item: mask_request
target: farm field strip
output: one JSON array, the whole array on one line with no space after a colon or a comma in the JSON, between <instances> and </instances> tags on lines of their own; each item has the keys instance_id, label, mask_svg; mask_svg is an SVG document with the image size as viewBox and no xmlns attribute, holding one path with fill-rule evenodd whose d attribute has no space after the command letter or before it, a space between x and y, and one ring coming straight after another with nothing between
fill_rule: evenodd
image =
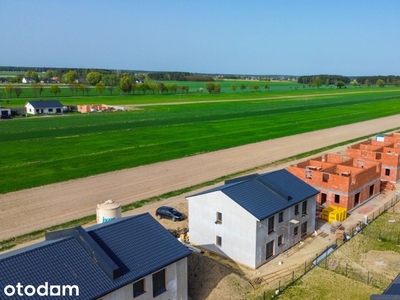
<instances>
[{"instance_id":1,"label":"farm field strip","mask_svg":"<svg viewBox=\"0 0 400 300\"><path fill-rule=\"evenodd\" d=\"M1 123L0 132L2 137L0 152L2 159L1 163L0 194L21 189L123 169L182 157L199 153L209 152L285 136L367 120L400 113L400 97L385 92L378 100L375 93L361 98L359 94L307 101L292 100L225 102L187 105L155 106L146 107L143 111L138 111L110 114L81 115L72 117L38 118L16 120Z\"/></svg>"}]
</instances>

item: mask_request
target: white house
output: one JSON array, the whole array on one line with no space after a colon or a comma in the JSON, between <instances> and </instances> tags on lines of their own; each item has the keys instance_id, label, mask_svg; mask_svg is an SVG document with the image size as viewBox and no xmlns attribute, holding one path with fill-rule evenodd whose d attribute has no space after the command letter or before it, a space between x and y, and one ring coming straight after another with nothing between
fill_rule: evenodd
<instances>
[{"instance_id":1,"label":"white house","mask_svg":"<svg viewBox=\"0 0 400 300\"><path fill-rule=\"evenodd\" d=\"M226 181L225 185L215 188L187 197L189 212L189 233L191 243L200 246L220 255L225 256L241 264L255 269L299 242L315 230L316 197L318 191L286 170L280 170L260 175L256 174Z\"/></svg>"},{"instance_id":2,"label":"white house","mask_svg":"<svg viewBox=\"0 0 400 300\"><path fill-rule=\"evenodd\" d=\"M25 108L26 113L31 114L51 114L62 113L64 110L63 105L57 100L40 100L38 101L30 101L26 103Z\"/></svg>"},{"instance_id":3,"label":"white house","mask_svg":"<svg viewBox=\"0 0 400 300\"><path fill-rule=\"evenodd\" d=\"M49 299L52 290L57 292L57 288L51 290L50 286L58 286L59 293L73 299L96 299L109 300L132 299L138 300L153 299L187 299L188 295L187 270L187 257L192 253L164 228L150 215L146 213L139 215L118 219L91 227L86 230L80 227L47 233L45 241L35 245L6 253L0 255L0 298L17 299L19 292L31 299L43 299L46 293Z\"/></svg>"},{"instance_id":4,"label":"white house","mask_svg":"<svg viewBox=\"0 0 400 300\"><path fill-rule=\"evenodd\" d=\"M30 83L34 83L38 81L34 78L28 77L23 77L22 82L22 83L26 84Z\"/></svg>"}]
</instances>

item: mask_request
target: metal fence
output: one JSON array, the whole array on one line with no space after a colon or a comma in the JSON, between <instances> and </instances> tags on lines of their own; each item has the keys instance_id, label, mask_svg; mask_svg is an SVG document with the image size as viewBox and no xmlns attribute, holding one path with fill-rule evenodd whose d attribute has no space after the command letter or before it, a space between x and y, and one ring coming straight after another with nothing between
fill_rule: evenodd
<instances>
[{"instance_id":1,"label":"metal fence","mask_svg":"<svg viewBox=\"0 0 400 300\"><path fill-rule=\"evenodd\" d=\"M365 283L369 285L384 289L391 283L391 280L379 273L370 270L364 271L347 262L329 258L328 248L331 247L338 249L346 243L351 242L351 238L347 241L334 243L327 248L324 252L317 254L315 258L305 261L303 265L292 269L293 270L286 270L285 274L273 274L271 278L261 278L259 282L255 282L255 284L262 284L264 280L265 289L258 294L254 299L269 299L277 297L283 291L290 286L296 283L299 279L310 271L315 267L320 267L345 276L351 279ZM394 213L395 206L400 200L400 195L396 195L392 199L386 202L373 212L367 215L369 224L379 217L383 213L392 208ZM351 237L363 231L367 225L363 222L360 227L350 233ZM378 233L374 232L369 233L374 234L379 238L389 239L389 237L383 232ZM395 237L395 242L400 245L400 234Z\"/></svg>"}]
</instances>

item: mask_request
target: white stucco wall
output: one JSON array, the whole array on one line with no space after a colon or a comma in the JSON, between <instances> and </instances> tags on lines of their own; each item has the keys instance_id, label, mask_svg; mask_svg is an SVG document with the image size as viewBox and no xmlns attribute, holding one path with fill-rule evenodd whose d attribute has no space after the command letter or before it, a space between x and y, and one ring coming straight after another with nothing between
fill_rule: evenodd
<instances>
[{"instance_id":1,"label":"white stucco wall","mask_svg":"<svg viewBox=\"0 0 400 300\"><path fill-rule=\"evenodd\" d=\"M115 291L100 298L102 300L117 300L126 299L145 300L149 299L164 300L175 299L179 300L183 300L187 299L188 291L187 268L187 258L185 258L180 260L175 263L170 265L165 268L166 272L166 291L156 297L153 297L153 293L152 274L145 277L145 293L137 297L133 298L133 283L127 285Z\"/></svg>"},{"instance_id":2,"label":"white stucco wall","mask_svg":"<svg viewBox=\"0 0 400 300\"><path fill-rule=\"evenodd\" d=\"M279 223L279 213L275 214L275 231L268 234L268 218L260 221L219 190L214 192L197 196L187 197L189 210L189 234L190 242L210 250L221 255L226 256L239 263L255 269L301 241L301 224L307 221L307 232L306 236L314 232L315 228L316 197L307 199L307 215L302 216L302 202L298 203L299 207L299 214L295 216L295 204L284 211L283 223ZM266 258L266 244L272 240L274 240L274 253L272 257ZM222 224L215 224L217 211L222 213ZM216 236L222 237L222 246L218 247L216 244ZM283 244L278 246L278 237L283 234ZM288 224L291 219L299 220L298 224ZM298 235L294 237L294 227L298 226Z\"/></svg>"},{"instance_id":3,"label":"white stucco wall","mask_svg":"<svg viewBox=\"0 0 400 300\"><path fill-rule=\"evenodd\" d=\"M230 258L235 261L254 269L255 265L256 225L257 219L223 193L219 191L194 197L188 197L189 219L189 236L190 242L210 250L211 251ZM216 216L217 212L222 213L222 224L216 224ZM222 247L216 246L216 236L222 237Z\"/></svg>"}]
</instances>

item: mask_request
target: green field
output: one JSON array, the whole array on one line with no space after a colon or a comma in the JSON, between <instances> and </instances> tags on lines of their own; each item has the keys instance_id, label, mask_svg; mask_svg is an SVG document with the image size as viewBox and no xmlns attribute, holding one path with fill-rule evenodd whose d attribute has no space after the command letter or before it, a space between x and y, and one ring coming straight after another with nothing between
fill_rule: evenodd
<instances>
[{"instance_id":1,"label":"green field","mask_svg":"<svg viewBox=\"0 0 400 300\"><path fill-rule=\"evenodd\" d=\"M190 87L189 93L185 93L179 92L175 93L171 92L160 95L156 92L148 91L144 94L137 91L133 94L127 95L123 95L116 87L111 94L109 90L104 90L102 95L96 91L94 87L90 87L89 93L71 91L66 85L58 84L62 91L56 95L50 93L49 88L52 85L46 84L43 85L44 89L41 95L38 92L35 96L29 84L13 84L14 87L20 87L24 90L18 98L14 92L10 96L5 90L6 84L1 84L0 89L1 97L2 101L1 106L10 108L22 106L29 100L48 99L60 99L68 105L77 104L109 102L114 100L131 103L133 101L139 103L156 101L160 102L165 101L183 101L189 99L193 100L200 99L219 99L244 98L253 98L268 97L272 95L291 94L297 95L303 93L310 93L337 92L341 92L332 86L327 87L323 86L318 89L311 88L306 85L302 85L291 81L235 81L228 80L224 81L217 81L221 86L221 93L217 94L209 94L205 88L204 82L164 82L168 84L186 85ZM372 90L377 88L355 87L349 85L346 90ZM259 85L259 90L250 89L250 86L255 84ZM235 93L231 88L232 83L238 86ZM240 88L241 83L245 85L247 89L241 90ZM269 90L265 89L265 84L268 84ZM198 91L203 88L202 92Z\"/></svg>"},{"instance_id":2,"label":"green field","mask_svg":"<svg viewBox=\"0 0 400 300\"><path fill-rule=\"evenodd\" d=\"M277 93L288 98L277 99L213 102L176 105L158 105L146 106L134 111L83 115L77 114L63 116L18 118L0 121L0 173L0 194L31 187L123 169L241 145L356 122L400 113L400 98L398 89L375 89L354 93L335 90L326 95L328 90L322 91L296 91ZM136 102L135 97L115 97L116 104ZM160 102L154 97L150 101ZM231 95L230 99L238 99ZM103 98L97 97L98 102Z\"/></svg>"}]
</instances>

